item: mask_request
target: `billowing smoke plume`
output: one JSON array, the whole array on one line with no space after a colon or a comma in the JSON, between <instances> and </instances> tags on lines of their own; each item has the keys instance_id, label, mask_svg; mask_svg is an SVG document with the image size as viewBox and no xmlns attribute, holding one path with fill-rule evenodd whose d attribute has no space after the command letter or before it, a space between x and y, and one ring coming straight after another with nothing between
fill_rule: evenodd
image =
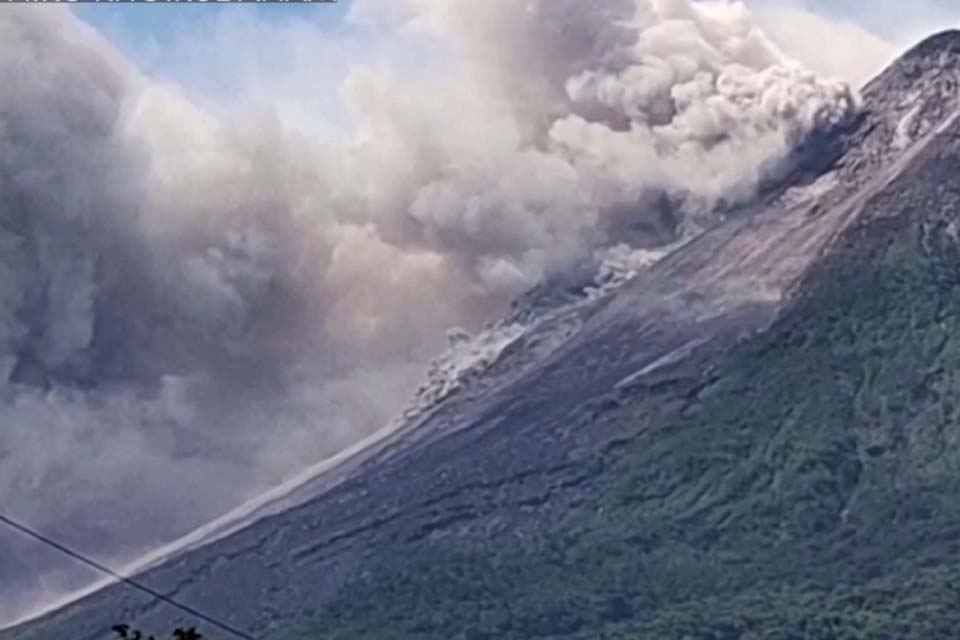
<instances>
[{"instance_id":1,"label":"billowing smoke plume","mask_svg":"<svg viewBox=\"0 0 960 640\"><path fill-rule=\"evenodd\" d=\"M0 14L0 87L0 503L10 512L100 558L117 561L185 531L380 426L400 409L452 325L475 326L496 316L512 296L567 269L674 242L715 220L717 208L751 197L764 179L785 169L796 146L845 122L857 106L846 86L820 80L789 62L754 26L741 3L677 0L491 0L473 3L409 0L357 4L354 18L365 27L424 42L451 61L436 74L412 80L360 68L351 70L342 90L353 130L349 141L318 140L269 115L214 118L177 90L144 78L69 13L50 7L23 7ZM4 533L0 540L0 620L37 605L36 599L89 578Z\"/></svg>"}]
</instances>

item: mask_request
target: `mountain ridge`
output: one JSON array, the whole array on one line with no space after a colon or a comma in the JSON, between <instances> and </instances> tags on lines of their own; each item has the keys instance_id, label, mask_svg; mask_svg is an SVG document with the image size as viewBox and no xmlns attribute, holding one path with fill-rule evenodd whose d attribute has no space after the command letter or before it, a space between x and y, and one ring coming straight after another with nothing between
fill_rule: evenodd
<instances>
[{"instance_id":1,"label":"mountain ridge","mask_svg":"<svg viewBox=\"0 0 960 640\"><path fill-rule=\"evenodd\" d=\"M950 257L954 188L946 171L938 184L927 184L934 168L955 161L957 71L949 56L960 52L959 32L945 32L920 43L864 89L864 116L841 140L844 149L814 181L783 191L761 210L735 216L640 273L613 294L560 312L539 329L510 344L486 372L443 402L423 422L412 425L337 480L334 487L208 547L196 549L142 577L252 631L313 637L295 625L318 616L314 629L325 637L369 637L385 623L404 626L396 637L435 637L464 615L478 630L475 637L564 637L589 637L589 622L620 633L659 622L649 611L684 612L682 596L725 583L709 571L703 586L672 583L671 589L616 587L604 603L584 604L595 588L551 596L558 587L545 588L546 613L530 608L519 627L500 628L515 613L495 595L485 595L496 614L490 623L451 604L428 580L450 587L459 569L483 578L450 590L483 610L484 593L503 580L489 572L495 566L523 584L521 567L554 580L572 579L589 549L575 540L607 540L633 571L610 570L616 580L650 571L664 579L675 558L657 549L677 549L685 519L697 523L702 549L722 548L727 539L749 539L750 518L736 517L743 500L719 510L701 503L712 491L682 460L704 465L704 469L737 468L737 452L757 447L751 436L767 433L751 422L751 405L723 387L743 377L748 399L764 370L753 362L773 362L767 376L801 375L777 351L799 349L801 328L824 314L823 298L858 309L837 273L881 290L869 304L900 308L882 296L885 285L873 272L912 277L924 286L953 272L926 273L926 249ZM837 489L825 489L824 504L810 503L803 471L789 509L758 498L765 508L786 518L788 538L832 532L837 514L858 518L848 487L891 446L854 433L819 434L813 426L802 428L829 445L823 466ZM32 625L0 633L3 638L46 638L68 629L78 638L99 637L105 614L155 625L169 621L173 614L113 587ZM698 452L697 431L683 421L698 414L710 394L728 393L731 441L712 435L722 450L688 458L676 439ZM658 451L630 454L651 464L649 473L615 475L637 440ZM658 486L677 504L651 507L647 489ZM590 510L590 504L639 519L610 522ZM673 514L649 535L636 532L662 512ZM804 523L797 504L831 517ZM809 401L787 386L777 392L808 408ZM569 610L586 612L575 625L560 605L569 597ZM710 435L719 428L702 416L692 421ZM744 629L694 637L750 637ZM679 574L693 576L696 563L712 563L706 552ZM558 340L531 358L537 339ZM368 602L386 602L387 619L370 609ZM810 340L833 336L816 322ZM820 557L799 545L790 557ZM422 603L411 593L415 585L431 594ZM844 406L840 413L873 412L873 408ZM723 475L723 490L733 492L737 482ZM750 580L738 574L727 581L741 586ZM545 561L558 553L560 571ZM946 214L938 219L917 202ZM930 313L921 299L914 312Z\"/></svg>"}]
</instances>

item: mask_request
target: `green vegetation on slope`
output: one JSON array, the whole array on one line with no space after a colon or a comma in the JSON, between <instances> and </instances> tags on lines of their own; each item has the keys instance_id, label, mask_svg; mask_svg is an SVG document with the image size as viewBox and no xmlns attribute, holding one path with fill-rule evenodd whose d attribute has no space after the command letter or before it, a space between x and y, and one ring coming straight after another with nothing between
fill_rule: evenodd
<instances>
[{"instance_id":1,"label":"green vegetation on slope","mask_svg":"<svg viewBox=\"0 0 960 640\"><path fill-rule=\"evenodd\" d=\"M533 638L948 638L960 635L960 252L943 225L914 211L908 216L871 222L850 236L850 245L823 264L806 294L771 331L740 344L713 369L699 370L695 363L673 376L634 390L608 418L623 422L622 437L594 454L603 486L551 533L472 553L426 552L374 570L345 589L314 620L278 634L284 638L525 640Z\"/></svg>"}]
</instances>

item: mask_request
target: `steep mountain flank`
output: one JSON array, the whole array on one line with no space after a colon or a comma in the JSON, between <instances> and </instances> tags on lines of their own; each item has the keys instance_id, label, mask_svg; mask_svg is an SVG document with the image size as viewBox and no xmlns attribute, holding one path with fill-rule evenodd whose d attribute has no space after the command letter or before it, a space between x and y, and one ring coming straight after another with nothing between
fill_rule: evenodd
<instances>
[{"instance_id":1,"label":"steep mountain flank","mask_svg":"<svg viewBox=\"0 0 960 640\"><path fill-rule=\"evenodd\" d=\"M379 442L320 475L254 525L169 560L141 577L152 586L264 638L416 638L942 638L955 636L960 620L960 168L960 32L936 35L909 52L864 90L863 114L853 130L825 142L795 181L663 259L614 292L564 304L510 342L487 369ZM116 585L30 624L0 634L3 639L99 638L117 620L160 629L183 618L166 606Z\"/></svg>"}]
</instances>

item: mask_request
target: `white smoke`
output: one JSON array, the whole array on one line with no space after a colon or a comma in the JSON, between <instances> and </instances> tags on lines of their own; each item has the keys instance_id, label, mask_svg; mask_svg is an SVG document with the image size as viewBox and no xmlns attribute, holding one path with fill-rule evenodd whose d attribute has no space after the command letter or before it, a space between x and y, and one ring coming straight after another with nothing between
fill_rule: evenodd
<instances>
[{"instance_id":1,"label":"white smoke","mask_svg":"<svg viewBox=\"0 0 960 640\"><path fill-rule=\"evenodd\" d=\"M406 156L408 169L421 178L390 194L413 204L400 210L397 223L419 244L451 254L490 288L521 290L563 265L585 247L641 228L645 237L628 238L635 243L661 239L676 231L651 214L650 196L663 193L676 203L679 225L690 224L711 211L718 200L735 201L753 194L757 186L803 140L846 120L855 106L846 85L822 81L787 60L752 24L742 3L673 1L584 3L575 1L471 3L470 7L426 0L410 0L406 28L440 36L460 62L459 80L429 93L442 108L426 108L401 87L382 86L373 92L370 78L352 78L356 112L374 114L370 138L396 141L386 149ZM360 16L374 15L381 2L359 4ZM396 95L408 97L397 105Z\"/></svg>"},{"instance_id":2,"label":"white smoke","mask_svg":"<svg viewBox=\"0 0 960 640\"><path fill-rule=\"evenodd\" d=\"M0 452L0 503L10 512L102 558L120 560L143 548L172 538L387 422L413 392L450 326L476 327L499 314L513 296L577 264L638 269L654 252L715 221L718 209L751 197L764 180L788 167L797 146L846 122L857 106L847 85L819 79L789 60L756 28L742 3L647 0L491 0L475 3L410 0L389 3L357 2L354 21L451 57L437 72L413 80L370 68L351 68L341 90L354 135L322 138L273 113L211 115L176 88L146 79L69 13L49 6L12 8L0 15L0 43L9 57L0 70ZM18 552L19 565L0 566L0 620L14 617L32 603L5 593L49 593L86 579L38 552ZM2 544L26 548L3 533Z\"/></svg>"}]
</instances>

